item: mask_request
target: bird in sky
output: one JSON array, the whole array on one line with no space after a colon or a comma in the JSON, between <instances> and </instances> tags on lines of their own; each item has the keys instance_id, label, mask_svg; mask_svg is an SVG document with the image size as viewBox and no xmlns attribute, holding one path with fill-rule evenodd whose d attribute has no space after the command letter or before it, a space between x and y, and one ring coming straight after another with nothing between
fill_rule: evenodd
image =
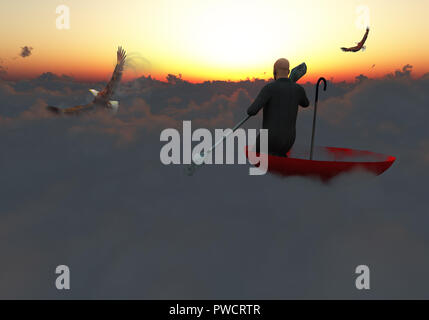
<instances>
[{"instance_id":1,"label":"bird in sky","mask_svg":"<svg viewBox=\"0 0 429 320\"><path fill-rule=\"evenodd\" d=\"M109 110L113 114L117 113L119 109L119 101L112 101L111 99L115 91L118 87L121 80L125 62L126 60L126 51L121 47L119 47L117 53L117 63L110 81L108 83L104 89L100 92L94 89L89 90L94 96L94 100L89 104L66 108L62 108L51 106L46 107L48 111L54 114L59 115L78 115L84 113L101 109Z\"/></svg>"},{"instance_id":2,"label":"bird in sky","mask_svg":"<svg viewBox=\"0 0 429 320\"><path fill-rule=\"evenodd\" d=\"M363 38L356 46L347 48L346 47L342 47L341 50L345 52L357 52L361 50L361 49L364 50L367 48L364 45L368 37L369 31L369 27L367 27L366 31Z\"/></svg>"}]
</instances>

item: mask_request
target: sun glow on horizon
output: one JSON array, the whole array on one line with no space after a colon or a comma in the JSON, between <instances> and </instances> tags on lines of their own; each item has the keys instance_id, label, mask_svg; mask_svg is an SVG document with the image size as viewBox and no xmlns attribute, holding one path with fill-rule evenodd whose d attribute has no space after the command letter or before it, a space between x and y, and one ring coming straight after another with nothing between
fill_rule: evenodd
<instances>
[{"instance_id":1,"label":"sun glow on horizon","mask_svg":"<svg viewBox=\"0 0 429 320\"><path fill-rule=\"evenodd\" d=\"M294 1L288 0L216 0L161 0L151 1L125 0L119 4L111 1L94 0L90 2L79 0L65 0L71 11L71 30L60 31L55 28L55 9L58 4L56 0L46 0L42 3L29 0L27 6L4 2L0 4L1 36L0 65L6 68L10 79L33 77L45 72L70 75L77 79L106 80L110 77L114 67L116 46L121 45L141 58L140 63L135 59L136 64L125 72L124 80L150 75L158 79L164 79L167 74L182 74L184 79L194 82L209 80L229 80L233 81L256 78L267 79L272 78L272 66L275 60L281 57L289 59L292 67L306 61L309 71L304 81L313 81L320 76L342 80L351 80L359 74L364 74L370 77L378 77L402 68L406 64L414 65L413 75L418 76L429 72L429 44L420 40L427 37L429 25L425 16L429 8L429 3L417 0L393 4L386 0L374 0L367 4L370 10L371 31L367 43L367 52L343 53L339 48L345 45L352 45L361 39L364 31L357 28L355 22L357 17L356 8L363 3L356 1L327 0L323 1L309 0ZM18 49L25 45L34 47L33 55L24 59L17 56Z\"/></svg>"}]
</instances>

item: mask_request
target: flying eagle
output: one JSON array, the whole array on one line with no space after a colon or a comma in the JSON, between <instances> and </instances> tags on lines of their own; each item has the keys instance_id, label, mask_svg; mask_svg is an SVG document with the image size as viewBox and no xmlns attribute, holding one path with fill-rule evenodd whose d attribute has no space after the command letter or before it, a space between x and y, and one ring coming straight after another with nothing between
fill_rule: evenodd
<instances>
[{"instance_id":1,"label":"flying eagle","mask_svg":"<svg viewBox=\"0 0 429 320\"><path fill-rule=\"evenodd\" d=\"M83 113L97 110L101 109L105 109L109 110L113 114L117 113L119 108L119 102L110 100L111 99L121 80L125 62L126 58L126 51L121 47L119 47L117 53L117 63L115 68L111 79L107 85L102 91L98 92L97 90L92 89L88 90L93 94L95 98L91 103L84 105L77 106L68 108L61 108L50 106L47 107L47 110L55 114L73 115L77 115Z\"/></svg>"},{"instance_id":2,"label":"flying eagle","mask_svg":"<svg viewBox=\"0 0 429 320\"><path fill-rule=\"evenodd\" d=\"M357 52L361 50L361 49L365 50L366 47L364 45L367 39L369 32L369 28L367 27L365 34L363 38L356 46L348 48L342 47L341 50L345 52Z\"/></svg>"}]
</instances>

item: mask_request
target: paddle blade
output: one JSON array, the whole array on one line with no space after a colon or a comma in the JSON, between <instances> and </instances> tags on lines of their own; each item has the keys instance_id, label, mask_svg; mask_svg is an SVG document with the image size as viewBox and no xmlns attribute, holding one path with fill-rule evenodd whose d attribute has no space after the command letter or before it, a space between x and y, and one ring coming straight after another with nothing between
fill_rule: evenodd
<instances>
[{"instance_id":1,"label":"paddle blade","mask_svg":"<svg viewBox=\"0 0 429 320\"><path fill-rule=\"evenodd\" d=\"M303 63L297 66L298 67L293 68L290 74L290 79L294 82L296 82L305 75L307 71L307 67L305 63Z\"/></svg>"},{"instance_id":2,"label":"paddle blade","mask_svg":"<svg viewBox=\"0 0 429 320\"><path fill-rule=\"evenodd\" d=\"M185 174L188 176L193 176L193 175L195 172L197 168L197 164L196 166L193 162L192 164L186 166L185 169Z\"/></svg>"},{"instance_id":3,"label":"paddle blade","mask_svg":"<svg viewBox=\"0 0 429 320\"><path fill-rule=\"evenodd\" d=\"M186 166L185 171L185 172L188 176L192 176L195 172L198 166L200 166L204 163L206 155L203 153L199 154L195 154L190 165Z\"/></svg>"}]
</instances>

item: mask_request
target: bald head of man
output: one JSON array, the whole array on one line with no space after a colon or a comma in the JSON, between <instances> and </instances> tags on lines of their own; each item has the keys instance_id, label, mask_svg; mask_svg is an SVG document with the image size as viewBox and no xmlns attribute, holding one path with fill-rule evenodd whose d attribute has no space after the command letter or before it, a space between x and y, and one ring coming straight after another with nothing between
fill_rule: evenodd
<instances>
[{"instance_id":1,"label":"bald head of man","mask_svg":"<svg viewBox=\"0 0 429 320\"><path fill-rule=\"evenodd\" d=\"M280 58L275 62L273 70L274 78L276 80L280 78L287 78L290 72L290 65L288 60L284 58Z\"/></svg>"}]
</instances>

